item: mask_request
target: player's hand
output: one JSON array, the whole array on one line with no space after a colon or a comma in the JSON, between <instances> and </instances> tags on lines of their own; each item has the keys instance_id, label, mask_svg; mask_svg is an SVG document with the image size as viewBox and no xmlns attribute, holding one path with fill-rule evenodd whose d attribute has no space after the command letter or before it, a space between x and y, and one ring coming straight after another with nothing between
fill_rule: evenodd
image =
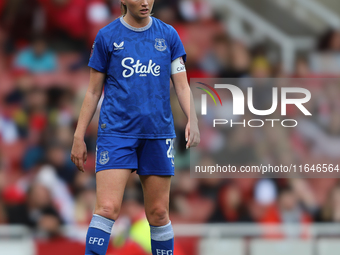
<instances>
[{"instance_id":1,"label":"player's hand","mask_svg":"<svg viewBox=\"0 0 340 255\"><path fill-rule=\"evenodd\" d=\"M71 159L73 163L77 166L78 170L84 172L84 165L86 164L87 156L87 150L86 145L83 139L77 138L75 136L73 143L71 154Z\"/></svg>"},{"instance_id":2,"label":"player's hand","mask_svg":"<svg viewBox=\"0 0 340 255\"><path fill-rule=\"evenodd\" d=\"M192 121L192 123L191 124L189 120L188 122L185 130L185 137L187 142L186 147L186 149L197 146L200 142L200 135L197 122Z\"/></svg>"}]
</instances>

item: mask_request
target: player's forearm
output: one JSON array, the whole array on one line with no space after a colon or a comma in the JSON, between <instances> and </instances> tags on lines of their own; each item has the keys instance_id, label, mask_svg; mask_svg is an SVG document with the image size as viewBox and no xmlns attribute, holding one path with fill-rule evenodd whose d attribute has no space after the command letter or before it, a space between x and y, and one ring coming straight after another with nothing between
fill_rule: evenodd
<instances>
[{"instance_id":1,"label":"player's forearm","mask_svg":"<svg viewBox=\"0 0 340 255\"><path fill-rule=\"evenodd\" d=\"M77 138L83 139L85 135L86 130L89 124L92 119L97 107L98 102L100 98L100 95L92 93L89 91L87 91L81 109L79 116L77 127L75 132L74 137Z\"/></svg>"},{"instance_id":2,"label":"player's forearm","mask_svg":"<svg viewBox=\"0 0 340 255\"><path fill-rule=\"evenodd\" d=\"M176 86L175 88L178 99L181 107L184 113L188 119L188 121L197 121L197 118L194 103L193 96L191 92L190 88L187 83L186 85L180 86Z\"/></svg>"}]
</instances>

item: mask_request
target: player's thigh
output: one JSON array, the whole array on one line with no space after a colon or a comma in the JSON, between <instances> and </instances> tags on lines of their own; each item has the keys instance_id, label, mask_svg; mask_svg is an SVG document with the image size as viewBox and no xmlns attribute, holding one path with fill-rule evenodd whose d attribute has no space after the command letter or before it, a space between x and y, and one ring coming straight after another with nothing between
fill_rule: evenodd
<instances>
[{"instance_id":1,"label":"player's thigh","mask_svg":"<svg viewBox=\"0 0 340 255\"><path fill-rule=\"evenodd\" d=\"M153 225L151 221L155 221L154 225L158 225L157 222L163 220L167 221L168 219L169 204L170 190L171 180L171 176L144 175L139 175L142 184L144 197L144 202L146 214L151 225ZM166 217L166 220L161 218Z\"/></svg>"},{"instance_id":2,"label":"player's thigh","mask_svg":"<svg viewBox=\"0 0 340 255\"><path fill-rule=\"evenodd\" d=\"M114 214L119 212L122 201L125 188L128 180L131 173L131 169L112 169L100 171L96 173L96 211L98 211L110 214Z\"/></svg>"}]
</instances>

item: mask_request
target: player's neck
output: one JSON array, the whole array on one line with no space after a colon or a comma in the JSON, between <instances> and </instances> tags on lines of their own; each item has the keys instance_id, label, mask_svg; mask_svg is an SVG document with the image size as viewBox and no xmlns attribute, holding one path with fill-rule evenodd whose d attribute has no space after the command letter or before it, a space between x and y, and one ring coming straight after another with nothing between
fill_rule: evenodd
<instances>
[{"instance_id":1,"label":"player's neck","mask_svg":"<svg viewBox=\"0 0 340 255\"><path fill-rule=\"evenodd\" d=\"M151 18L150 16L142 19L137 19L132 16L128 12L123 18L126 23L133 27L137 28L141 28L147 26L149 23Z\"/></svg>"}]
</instances>

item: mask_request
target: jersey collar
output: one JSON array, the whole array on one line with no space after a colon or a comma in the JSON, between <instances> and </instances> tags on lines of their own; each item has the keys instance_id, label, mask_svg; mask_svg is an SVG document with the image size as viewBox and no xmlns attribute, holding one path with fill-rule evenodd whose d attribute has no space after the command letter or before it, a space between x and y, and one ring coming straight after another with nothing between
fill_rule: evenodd
<instances>
[{"instance_id":1,"label":"jersey collar","mask_svg":"<svg viewBox=\"0 0 340 255\"><path fill-rule=\"evenodd\" d=\"M123 18L123 15L121 18L120 16L120 20L123 25L127 28L133 31L137 32L141 32L146 30L150 28L153 22L152 16L151 18L150 16L150 20L148 24L148 25L145 26L140 28L136 28L130 25L126 22L125 21Z\"/></svg>"}]
</instances>

